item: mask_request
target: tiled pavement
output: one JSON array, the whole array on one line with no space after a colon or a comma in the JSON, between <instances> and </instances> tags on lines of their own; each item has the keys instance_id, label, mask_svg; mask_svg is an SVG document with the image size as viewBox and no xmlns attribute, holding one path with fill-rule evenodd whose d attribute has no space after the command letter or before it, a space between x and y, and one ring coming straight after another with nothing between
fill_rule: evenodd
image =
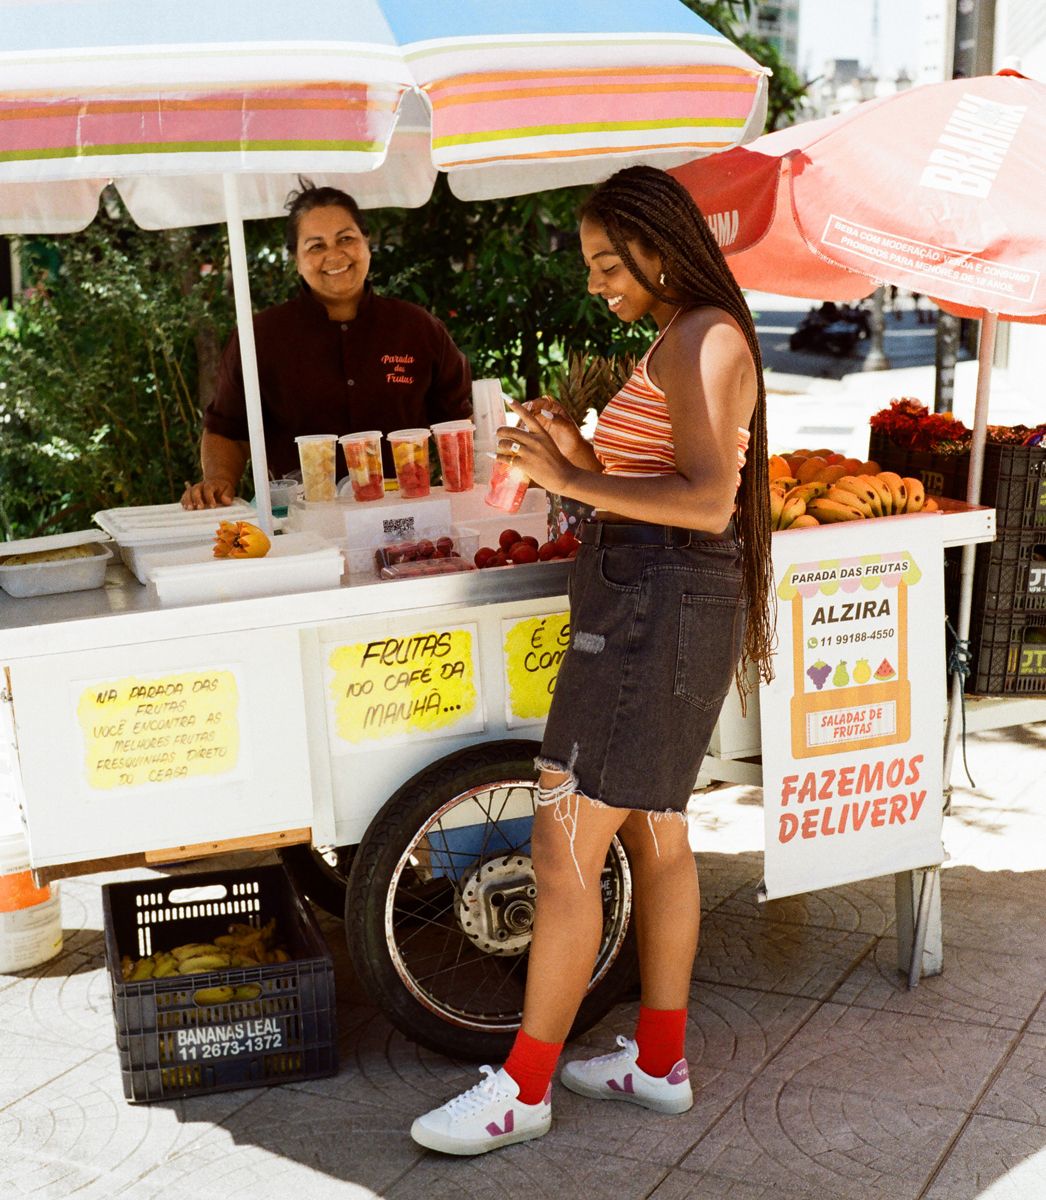
<instances>
[{"instance_id":1,"label":"tiled pavement","mask_svg":"<svg viewBox=\"0 0 1046 1200\"><path fill-rule=\"evenodd\" d=\"M705 920L693 987L688 1046L698 1095L694 1110L681 1117L661 1117L623 1104L599 1105L556 1088L554 1129L545 1139L474 1160L446 1158L418 1150L405 1133L413 1116L475 1080L474 1068L448 1061L407 1041L355 989L337 921L323 919L338 968L341 1069L334 1078L134 1107L122 1099L103 957L99 876L70 881L62 887L66 945L61 957L23 976L0 976L0 1197L163 1198L167 1200L269 1199L487 1200L491 1197L706 1200L1042 1200L1046 1187L1046 815L1039 781L1046 758L1046 723L975 735L967 757L983 791L956 789L945 841L953 858L943 880L945 972L909 992L896 969L892 880L882 879L758 906L753 893L760 874L758 793L731 787L696 796L691 828L702 874ZM619 1007L574 1049L604 1049L633 1023L636 1005Z\"/></svg>"}]
</instances>

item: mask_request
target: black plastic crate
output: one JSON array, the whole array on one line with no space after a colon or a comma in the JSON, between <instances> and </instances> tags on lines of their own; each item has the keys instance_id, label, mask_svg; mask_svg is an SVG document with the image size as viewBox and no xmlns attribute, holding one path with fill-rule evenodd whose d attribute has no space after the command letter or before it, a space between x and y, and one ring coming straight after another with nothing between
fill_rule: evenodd
<instances>
[{"instance_id":1,"label":"black plastic crate","mask_svg":"<svg viewBox=\"0 0 1046 1200\"><path fill-rule=\"evenodd\" d=\"M1018 613L1046 612L1046 530L1032 532L1014 533L1004 530L996 541L977 545L972 608L973 615L988 610ZM945 591L947 611L954 622L958 608L958 593L961 571L961 547L946 550L945 571Z\"/></svg>"},{"instance_id":2,"label":"black plastic crate","mask_svg":"<svg viewBox=\"0 0 1046 1200\"><path fill-rule=\"evenodd\" d=\"M969 452L942 454L895 445L880 432L872 430L870 434L868 457L885 470L893 471L900 475L920 479L929 494L965 500L969 461Z\"/></svg>"},{"instance_id":3,"label":"black plastic crate","mask_svg":"<svg viewBox=\"0 0 1046 1200\"><path fill-rule=\"evenodd\" d=\"M988 442L985 447L980 503L995 508L997 529L1018 532L1046 529L1046 446L1029 447ZM868 456L884 468L902 475L921 479L929 493L965 501L969 469L969 452L939 454L897 446L879 432L871 431Z\"/></svg>"},{"instance_id":4,"label":"black plastic crate","mask_svg":"<svg viewBox=\"0 0 1046 1200\"><path fill-rule=\"evenodd\" d=\"M967 690L981 695L1035 694L1046 695L1046 613L1019 613L985 610L971 628L972 668Z\"/></svg>"},{"instance_id":5,"label":"black plastic crate","mask_svg":"<svg viewBox=\"0 0 1046 1200\"><path fill-rule=\"evenodd\" d=\"M1038 533L1005 536L996 542L978 546L975 594L980 605L985 609L1010 611L1014 613L1046 611L1046 529Z\"/></svg>"},{"instance_id":6,"label":"black plastic crate","mask_svg":"<svg viewBox=\"0 0 1046 1200\"><path fill-rule=\"evenodd\" d=\"M274 865L105 885L103 895L106 950L124 1092L128 1101L145 1102L327 1076L337 1071L334 974L332 960L313 915L281 865ZM128 982L122 978L121 957L136 959L191 942L209 942L226 932L231 922L261 926L275 917L276 935L291 957L287 962ZM243 997L219 1003L197 1003L199 990L223 986L239 988Z\"/></svg>"}]
</instances>

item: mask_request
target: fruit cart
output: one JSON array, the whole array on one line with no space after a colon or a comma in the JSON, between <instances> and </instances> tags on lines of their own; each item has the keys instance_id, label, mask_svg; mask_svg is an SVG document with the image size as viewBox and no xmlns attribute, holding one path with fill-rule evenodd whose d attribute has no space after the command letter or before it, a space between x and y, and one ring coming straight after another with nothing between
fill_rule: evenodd
<instances>
[{"instance_id":1,"label":"fruit cart","mask_svg":"<svg viewBox=\"0 0 1046 1200\"><path fill-rule=\"evenodd\" d=\"M344 916L349 946L365 987L399 1027L429 1046L460 1056L496 1057L518 1027L535 893L528 841L535 800L534 758L567 636L567 563L561 560L381 582L371 568L349 574L350 585L191 603L180 591L167 603L122 564L110 565L105 587L19 600L0 594L0 663L4 663L3 726L13 744L33 865L43 880L110 866L169 863L238 848L277 849L309 898ZM628 854L615 840L603 876L604 930L596 968L576 1029L595 1022L636 978ZM704 780L762 783L757 696L743 721L731 696L702 774ZM991 511L956 504L939 514L857 521L847 531L856 548L878 527L899 533L914 520L943 547L992 537ZM477 540L497 544L497 525L542 535L546 521L543 493L536 490L520 515L490 522ZM476 514L478 491L448 498L459 510L455 534ZM815 543L830 529L775 533L775 544ZM391 500L372 509L405 513L410 502ZM943 693L942 680L913 680L912 686Z\"/></svg>"},{"instance_id":2,"label":"fruit cart","mask_svg":"<svg viewBox=\"0 0 1046 1200\"><path fill-rule=\"evenodd\" d=\"M111 565L105 587L19 599L0 594L4 729L13 744L32 862L42 880L109 866L178 861L236 848L278 848L309 897L343 914L354 961L370 993L410 1036L449 1053L492 1057L518 1026L535 892L528 845L535 795L534 759L566 633L566 561L560 560L388 581L376 577L371 551L369 572L349 572L350 585L189 603L180 592L167 602L120 563ZM615 841L604 874L605 934L579 1030L599 1017L634 978L628 859ZM544 495L536 490L523 512L494 523L544 535ZM399 529L411 502L391 498L372 507L396 514ZM219 571L246 572L261 560L212 564ZM475 506L479 490L455 501Z\"/></svg>"}]
</instances>

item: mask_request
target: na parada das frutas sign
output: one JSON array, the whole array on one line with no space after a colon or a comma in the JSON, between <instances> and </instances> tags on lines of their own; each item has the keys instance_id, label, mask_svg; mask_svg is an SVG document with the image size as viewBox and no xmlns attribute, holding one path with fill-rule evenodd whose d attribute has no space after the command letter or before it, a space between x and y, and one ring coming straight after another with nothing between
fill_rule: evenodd
<instances>
[{"instance_id":1,"label":"na parada das frutas sign","mask_svg":"<svg viewBox=\"0 0 1046 1200\"><path fill-rule=\"evenodd\" d=\"M760 692L765 828L765 889L769 899L942 862L942 756L945 689L943 622L943 553L931 518L906 517L861 529L801 531L774 540L774 574L778 607L775 679ZM819 557L801 557L804 541ZM903 520L904 549L896 549Z\"/></svg>"}]
</instances>

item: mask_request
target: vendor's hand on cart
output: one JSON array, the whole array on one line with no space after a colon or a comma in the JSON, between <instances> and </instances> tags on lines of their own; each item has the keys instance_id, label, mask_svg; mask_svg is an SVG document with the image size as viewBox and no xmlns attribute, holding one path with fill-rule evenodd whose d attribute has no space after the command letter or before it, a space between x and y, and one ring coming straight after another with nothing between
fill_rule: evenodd
<instances>
[{"instance_id":1,"label":"vendor's hand on cart","mask_svg":"<svg viewBox=\"0 0 1046 1200\"><path fill-rule=\"evenodd\" d=\"M569 490L569 480L574 476L576 469L558 447L541 414L532 412L521 404L513 402L509 406L521 418L518 426L502 426L497 432L498 460L520 467L533 482L555 493L562 493ZM558 416L551 424L555 425L561 423Z\"/></svg>"},{"instance_id":2,"label":"vendor's hand on cart","mask_svg":"<svg viewBox=\"0 0 1046 1200\"><path fill-rule=\"evenodd\" d=\"M211 479L195 483L185 481L185 490L181 498L182 508L195 510L228 506L236 500L236 485L228 481Z\"/></svg>"}]
</instances>

